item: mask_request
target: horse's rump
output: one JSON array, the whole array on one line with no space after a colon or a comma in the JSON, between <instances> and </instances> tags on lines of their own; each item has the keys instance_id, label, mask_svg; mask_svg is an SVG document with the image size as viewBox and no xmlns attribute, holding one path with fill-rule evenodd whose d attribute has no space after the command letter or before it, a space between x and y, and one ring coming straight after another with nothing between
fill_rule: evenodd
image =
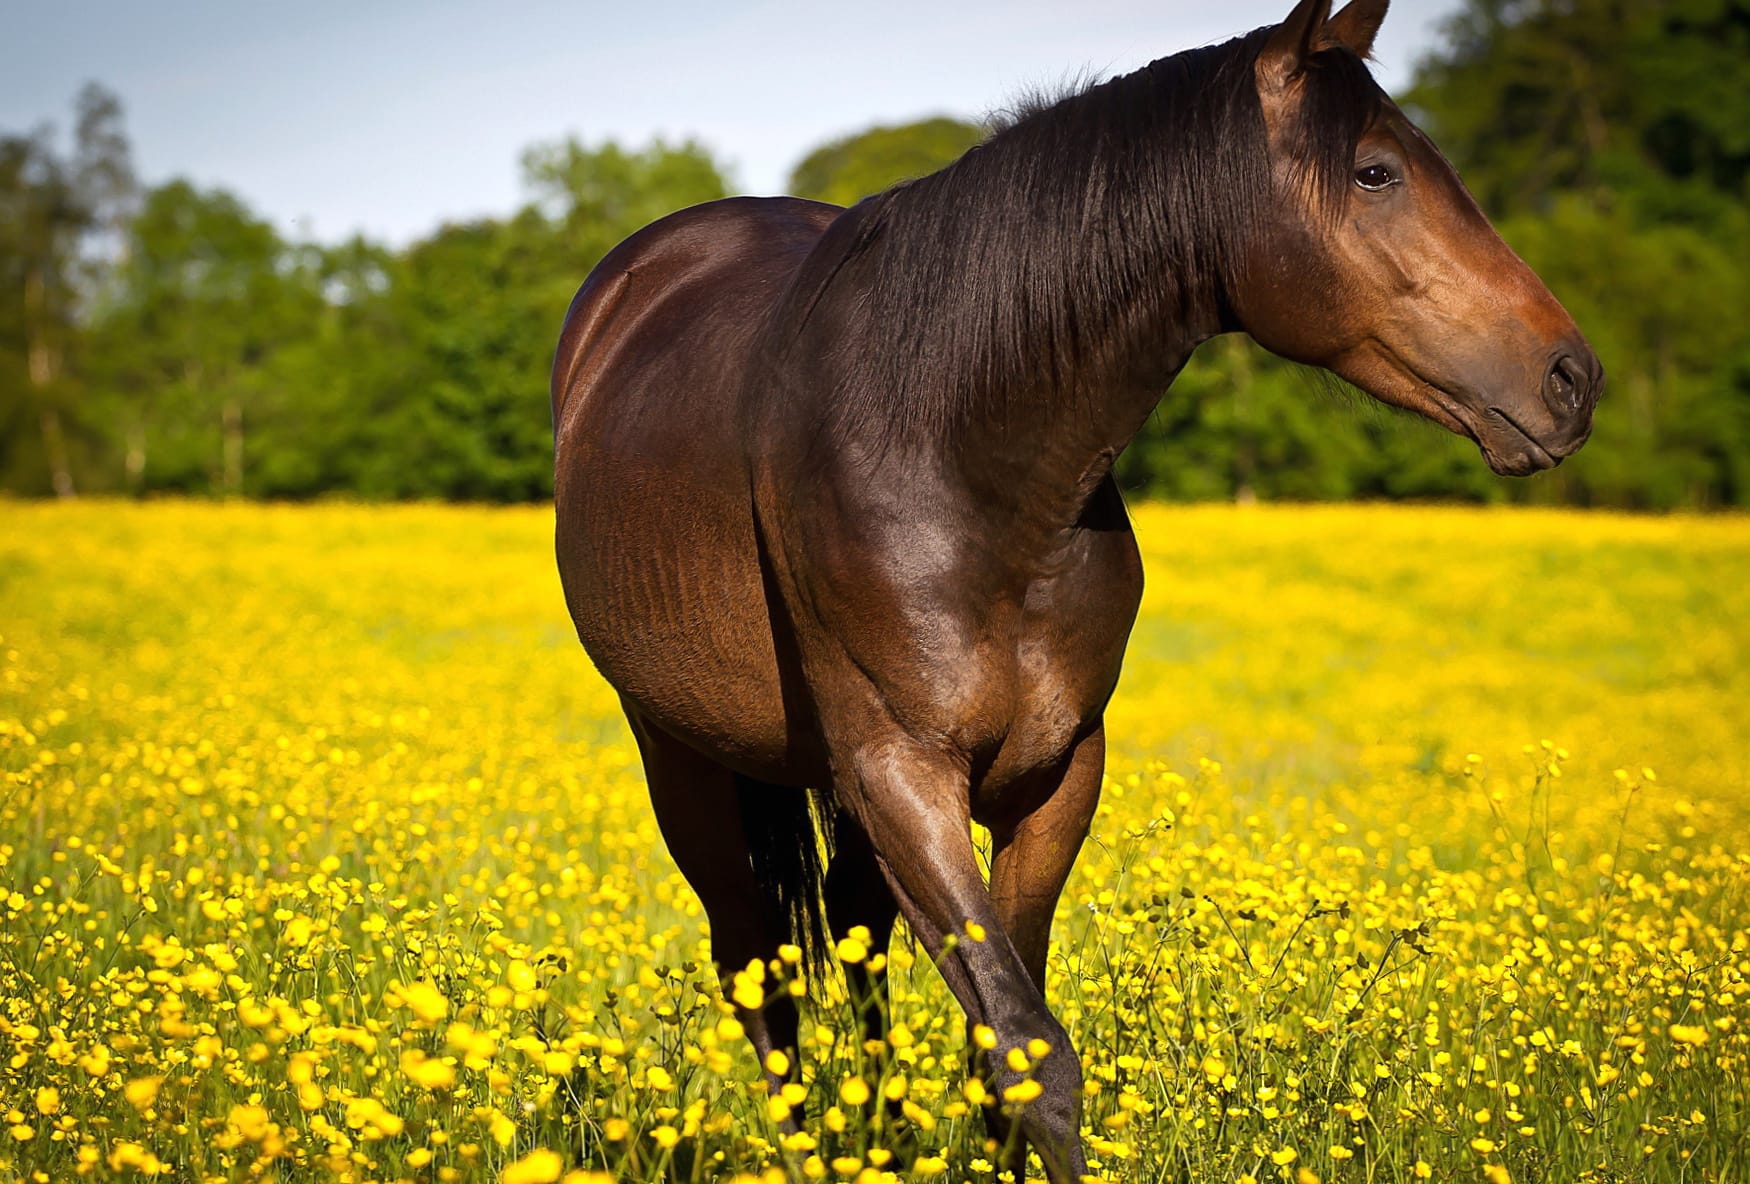
<instances>
[{"instance_id":1,"label":"horse's rump","mask_svg":"<svg viewBox=\"0 0 1750 1184\"><path fill-rule=\"evenodd\" d=\"M778 663L756 551L749 487L750 440L741 400L751 352L772 308L837 208L799 200L739 198L693 207L656 222L611 251L585 281L568 312L554 367L558 557L570 607L586 650L614 686L651 721L685 740L709 739L715 755L764 780L776 780L793 746L779 685Z\"/></svg>"}]
</instances>

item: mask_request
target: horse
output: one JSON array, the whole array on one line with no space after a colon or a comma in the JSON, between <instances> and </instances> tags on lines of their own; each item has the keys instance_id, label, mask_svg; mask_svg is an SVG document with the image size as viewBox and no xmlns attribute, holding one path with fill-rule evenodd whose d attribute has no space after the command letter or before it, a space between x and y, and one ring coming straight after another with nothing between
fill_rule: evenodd
<instances>
[{"instance_id":1,"label":"horse","mask_svg":"<svg viewBox=\"0 0 1750 1184\"><path fill-rule=\"evenodd\" d=\"M1556 465L1587 440L1603 371L1569 314L1496 233L1438 149L1377 86L1365 64L1388 0L1298 0L1282 24L1180 54L1023 111L949 167L844 208L791 198L729 198L677 212L631 235L593 269L567 312L554 363L556 554L568 607L586 652L622 699L664 842L705 908L717 972L727 977L793 943L820 953L858 925L884 950L901 915L972 1023L990 1028L982 1069L994 1097L1020 1081L1010 1050L1049 1049L1028 1071L1040 1090L1024 1109L986 1113L1013 1170L1030 1143L1054 1183L1082 1176L1081 1064L1043 995L1052 913L1096 810L1105 754L1103 720L1139 604L1143 568L1111 466L1201 341L1233 331L1472 439L1494 472L1521 476ZM776 1091L797 1042L797 1008L786 994L738 1014ZM849 965L853 996L876 998L881 971ZM988 883L969 832L975 820L991 834ZM867 1037L883 1034L879 1006L862 1013Z\"/></svg>"}]
</instances>

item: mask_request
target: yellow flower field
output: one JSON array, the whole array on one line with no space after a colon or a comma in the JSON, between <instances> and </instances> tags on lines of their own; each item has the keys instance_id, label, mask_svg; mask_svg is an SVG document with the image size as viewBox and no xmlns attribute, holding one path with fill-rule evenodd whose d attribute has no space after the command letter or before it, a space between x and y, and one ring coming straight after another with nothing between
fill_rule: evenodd
<instances>
[{"instance_id":1,"label":"yellow flower field","mask_svg":"<svg viewBox=\"0 0 1750 1184\"><path fill-rule=\"evenodd\" d=\"M859 1048L838 991L806 1015L802 1080L787 1099L770 1099L711 970L701 909L662 850L616 705L572 637L552 568L549 510L12 503L0 513L0 1179L447 1180L990 1179L959 1012L901 937L890 1048ZM1105 803L1059 911L1050 994L1089 1066L1085 1126L1094 1170L1110 1181L1734 1181L1750 1170L1750 521L1438 509L1146 508L1136 514L1150 585L1110 724L1114 750ZM737 992L790 991L794 968L784 961L742 972ZM792 1104L807 1110L803 1133L783 1137L775 1121Z\"/></svg>"}]
</instances>

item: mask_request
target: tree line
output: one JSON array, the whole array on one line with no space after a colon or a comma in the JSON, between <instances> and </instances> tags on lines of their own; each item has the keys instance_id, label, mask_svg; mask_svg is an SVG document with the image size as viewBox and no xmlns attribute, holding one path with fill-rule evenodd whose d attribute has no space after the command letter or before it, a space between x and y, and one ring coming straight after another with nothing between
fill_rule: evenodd
<instances>
[{"instance_id":1,"label":"tree line","mask_svg":"<svg viewBox=\"0 0 1750 1184\"><path fill-rule=\"evenodd\" d=\"M146 189L137 183L119 98L94 85L77 96L70 135L0 134L0 490L24 495L143 494L534 500L551 494L547 375L560 316L584 274L619 240L662 214L730 192L724 167L698 143L588 144L571 139L531 147L520 161L527 202L510 216L446 225L398 251L360 237L333 245L291 241L233 194L176 180ZM1468 0L1401 100L1454 161L1499 228L1577 317L1611 374L1592 443L1560 469L1527 483L1492 477L1466 444L1229 337L1207 343L1171 390L1118 469L1128 489L1167 498L1530 500L1652 509L1750 504L1750 82L1750 0ZM791 192L841 204L948 163L985 134L978 124L944 118L870 130L820 147L796 165Z\"/></svg>"}]
</instances>

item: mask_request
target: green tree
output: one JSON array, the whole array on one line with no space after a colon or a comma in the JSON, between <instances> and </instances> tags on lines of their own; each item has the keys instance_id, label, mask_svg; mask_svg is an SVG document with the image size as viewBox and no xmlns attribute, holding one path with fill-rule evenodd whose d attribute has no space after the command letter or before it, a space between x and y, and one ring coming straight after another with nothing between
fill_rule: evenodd
<instances>
[{"instance_id":1,"label":"green tree","mask_svg":"<svg viewBox=\"0 0 1750 1184\"><path fill-rule=\"evenodd\" d=\"M1471 0L1448 25L1446 46L1423 62L1407 102L1455 161L1507 238L1567 304L1605 362L1611 383L1587 449L1528 493L1584 503L1648 507L1745 503L1750 491L1750 212L1750 4L1742 0Z\"/></svg>"},{"instance_id":2,"label":"green tree","mask_svg":"<svg viewBox=\"0 0 1750 1184\"><path fill-rule=\"evenodd\" d=\"M640 227L678 209L721 197L728 191L721 169L699 145L661 143L632 151L612 143L591 147L570 139L531 148L524 156L524 181L533 200L513 217L446 226L395 256L379 255L360 243L326 258L329 291L319 344L291 358L320 411L305 429L324 441L320 461L282 466L278 491L292 495L332 484L374 497L528 500L551 495L551 427L546 390L560 320L576 288L605 253Z\"/></svg>"},{"instance_id":3,"label":"green tree","mask_svg":"<svg viewBox=\"0 0 1750 1184\"><path fill-rule=\"evenodd\" d=\"M114 235L125 220L135 187L119 101L105 89L90 84L78 95L72 151L64 155L56 150L52 129L44 128L28 136L0 136L0 474L21 489L49 488L64 498L76 494L75 447L88 445L100 432L90 409L84 405L78 368L82 330L80 314L87 295L102 281L104 237Z\"/></svg>"},{"instance_id":4,"label":"green tree","mask_svg":"<svg viewBox=\"0 0 1750 1184\"><path fill-rule=\"evenodd\" d=\"M914 179L947 166L985 138L988 129L971 123L943 116L895 126L880 126L826 143L810 152L795 167L789 181L789 191L796 196L847 206L904 180Z\"/></svg>"},{"instance_id":5,"label":"green tree","mask_svg":"<svg viewBox=\"0 0 1750 1184\"><path fill-rule=\"evenodd\" d=\"M617 243L641 227L679 209L728 196L724 171L705 148L690 140L673 146L659 138L644 149L629 150L611 141L592 147L572 137L527 148L522 157L523 182L538 212L557 232L569 267L577 271L573 286Z\"/></svg>"},{"instance_id":6,"label":"green tree","mask_svg":"<svg viewBox=\"0 0 1750 1184\"><path fill-rule=\"evenodd\" d=\"M277 393L264 381L271 355L305 335L320 302L315 279L269 223L256 216L235 196L220 190L202 191L182 179L152 189L128 228L126 250L93 333L105 360L103 375L116 420L126 440L128 481L132 487L241 494L246 490L246 437L255 415L275 402Z\"/></svg>"},{"instance_id":7,"label":"green tree","mask_svg":"<svg viewBox=\"0 0 1750 1184\"><path fill-rule=\"evenodd\" d=\"M1546 209L1559 192L1580 191L1604 201L1630 199L1661 221L1739 216L1750 177L1750 87L1743 64L1750 59L1750 5L1743 0L1472 0L1447 24L1445 47L1423 60L1406 101L1460 167L1486 207L1497 214Z\"/></svg>"}]
</instances>

